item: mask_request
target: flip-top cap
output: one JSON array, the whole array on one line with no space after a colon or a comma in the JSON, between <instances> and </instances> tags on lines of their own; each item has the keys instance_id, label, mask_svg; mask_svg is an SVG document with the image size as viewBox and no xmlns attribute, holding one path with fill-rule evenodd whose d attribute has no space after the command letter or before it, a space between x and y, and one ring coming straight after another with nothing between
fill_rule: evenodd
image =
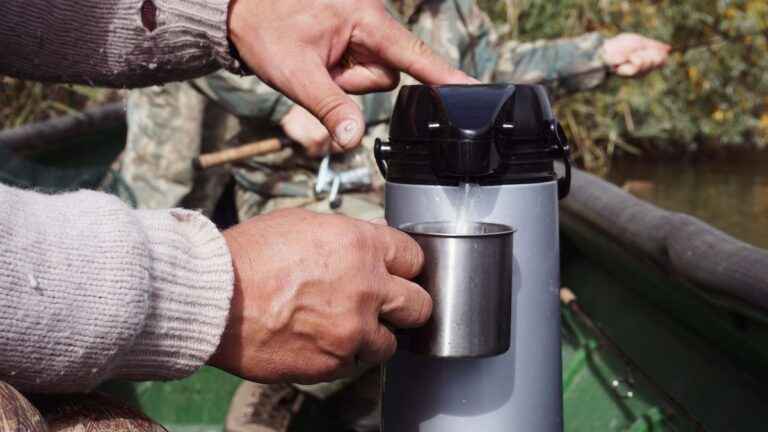
<instances>
[{"instance_id":1,"label":"flip-top cap","mask_svg":"<svg viewBox=\"0 0 768 432\"><path fill-rule=\"evenodd\" d=\"M390 122L390 142L377 145L377 158L389 181L411 183L453 183L466 180L485 184L498 183L549 181L555 178L553 160L567 157L567 144L561 129L554 117L545 88L538 85L493 84L487 85L404 86L400 93Z\"/></svg>"}]
</instances>

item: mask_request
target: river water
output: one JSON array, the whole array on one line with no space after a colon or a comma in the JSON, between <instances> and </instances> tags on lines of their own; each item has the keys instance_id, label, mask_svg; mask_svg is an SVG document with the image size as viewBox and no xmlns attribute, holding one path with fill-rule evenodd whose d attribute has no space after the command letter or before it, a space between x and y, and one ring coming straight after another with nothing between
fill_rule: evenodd
<instances>
[{"instance_id":1,"label":"river water","mask_svg":"<svg viewBox=\"0 0 768 432\"><path fill-rule=\"evenodd\" d=\"M717 160L700 162L670 161L659 162L637 161L618 161L612 165L608 179L638 196L666 209L688 213L695 216L735 237L768 250L768 154L762 154L754 158L730 161Z\"/></svg>"}]
</instances>

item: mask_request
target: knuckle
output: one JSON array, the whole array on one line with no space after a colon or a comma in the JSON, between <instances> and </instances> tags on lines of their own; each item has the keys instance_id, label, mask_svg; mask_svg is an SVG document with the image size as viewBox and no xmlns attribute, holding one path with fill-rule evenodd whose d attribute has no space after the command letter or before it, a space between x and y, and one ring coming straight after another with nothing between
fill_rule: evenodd
<instances>
[{"instance_id":1,"label":"knuckle","mask_svg":"<svg viewBox=\"0 0 768 432\"><path fill-rule=\"evenodd\" d=\"M311 366L310 374L315 382L323 382L332 380L336 376L343 365L340 359L330 357L326 357L316 361L312 367Z\"/></svg>"},{"instance_id":2,"label":"knuckle","mask_svg":"<svg viewBox=\"0 0 768 432\"><path fill-rule=\"evenodd\" d=\"M384 343L380 350L381 354L381 361L386 361L394 355L397 350L397 340L393 334L384 328L383 332L385 332L384 337Z\"/></svg>"},{"instance_id":3,"label":"knuckle","mask_svg":"<svg viewBox=\"0 0 768 432\"><path fill-rule=\"evenodd\" d=\"M384 362L388 360L394 356L396 352L398 347L396 339L393 338L392 342L387 345L382 354L383 354L381 361Z\"/></svg>"},{"instance_id":4,"label":"knuckle","mask_svg":"<svg viewBox=\"0 0 768 432\"><path fill-rule=\"evenodd\" d=\"M418 325L422 325L426 323L430 318L432 314L433 310L433 300L429 294L422 290L421 300L418 306L414 310L414 323Z\"/></svg>"},{"instance_id":5,"label":"knuckle","mask_svg":"<svg viewBox=\"0 0 768 432\"><path fill-rule=\"evenodd\" d=\"M364 13L360 14L358 20L358 28L362 30L367 35L371 36L370 32L378 31L381 26L381 16L377 7L382 3L378 0L373 0L375 1L370 3L375 3L374 8L368 7L365 9Z\"/></svg>"},{"instance_id":6,"label":"knuckle","mask_svg":"<svg viewBox=\"0 0 768 432\"><path fill-rule=\"evenodd\" d=\"M411 42L411 52L417 56L421 57L431 55L431 50L425 42L419 38L414 37L414 38Z\"/></svg>"},{"instance_id":7,"label":"knuckle","mask_svg":"<svg viewBox=\"0 0 768 432\"><path fill-rule=\"evenodd\" d=\"M342 94L335 94L322 98L315 108L315 111L318 118L322 123L327 124L331 118L336 113L343 109L346 105L348 100L346 96Z\"/></svg>"},{"instance_id":8,"label":"knuckle","mask_svg":"<svg viewBox=\"0 0 768 432\"><path fill-rule=\"evenodd\" d=\"M370 235L365 228L355 223L354 225L350 226L343 232L342 245L356 252L362 251L370 248Z\"/></svg>"},{"instance_id":9,"label":"knuckle","mask_svg":"<svg viewBox=\"0 0 768 432\"><path fill-rule=\"evenodd\" d=\"M350 320L336 326L333 345L337 354L343 357L348 357L354 354L357 350L364 335L363 327L358 322Z\"/></svg>"},{"instance_id":10,"label":"knuckle","mask_svg":"<svg viewBox=\"0 0 768 432\"><path fill-rule=\"evenodd\" d=\"M408 279L418 276L421 272L425 262L425 257L423 251L417 242L407 237L401 237L407 241L395 250L389 252L392 254L398 254L404 265L404 267L399 275Z\"/></svg>"},{"instance_id":11,"label":"knuckle","mask_svg":"<svg viewBox=\"0 0 768 432\"><path fill-rule=\"evenodd\" d=\"M409 259L413 266L413 275L415 276L422 272L425 262L425 256L422 248L414 240L413 247L409 249L411 250Z\"/></svg>"}]
</instances>

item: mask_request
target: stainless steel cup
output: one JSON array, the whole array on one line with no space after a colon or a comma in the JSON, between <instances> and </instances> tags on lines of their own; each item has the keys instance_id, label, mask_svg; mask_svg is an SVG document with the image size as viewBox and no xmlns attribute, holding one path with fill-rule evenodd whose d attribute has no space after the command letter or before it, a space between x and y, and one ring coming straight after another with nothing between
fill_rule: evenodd
<instances>
[{"instance_id":1,"label":"stainless steel cup","mask_svg":"<svg viewBox=\"0 0 768 432\"><path fill-rule=\"evenodd\" d=\"M434 304L433 314L430 320L424 327L408 331L410 342L408 348L411 352L445 358L466 358L495 356L507 352L510 348L512 280L513 229L506 225L482 223L457 224L453 222L429 222L401 226L401 230L409 234L423 249L425 256L425 266L417 281L431 294Z\"/></svg>"}]
</instances>

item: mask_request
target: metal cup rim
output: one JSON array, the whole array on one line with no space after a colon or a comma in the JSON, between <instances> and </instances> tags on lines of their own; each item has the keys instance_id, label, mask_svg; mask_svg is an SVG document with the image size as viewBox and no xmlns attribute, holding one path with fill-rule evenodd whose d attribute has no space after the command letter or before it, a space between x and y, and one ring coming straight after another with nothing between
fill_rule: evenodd
<instances>
[{"instance_id":1,"label":"metal cup rim","mask_svg":"<svg viewBox=\"0 0 768 432\"><path fill-rule=\"evenodd\" d=\"M431 222L423 222L404 224L399 227L400 230L410 235L415 236L435 237L444 238L477 238L500 237L513 235L517 230L510 226L504 224L480 222L472 222L471 225L480 225L493 228L494 232L476 233L438 232L435 230L416 230L417 227L434 226L444 226L448 225L453 226L459 225L455 222L449 221L433 221Z\"/></svg>"}]
</instances>

